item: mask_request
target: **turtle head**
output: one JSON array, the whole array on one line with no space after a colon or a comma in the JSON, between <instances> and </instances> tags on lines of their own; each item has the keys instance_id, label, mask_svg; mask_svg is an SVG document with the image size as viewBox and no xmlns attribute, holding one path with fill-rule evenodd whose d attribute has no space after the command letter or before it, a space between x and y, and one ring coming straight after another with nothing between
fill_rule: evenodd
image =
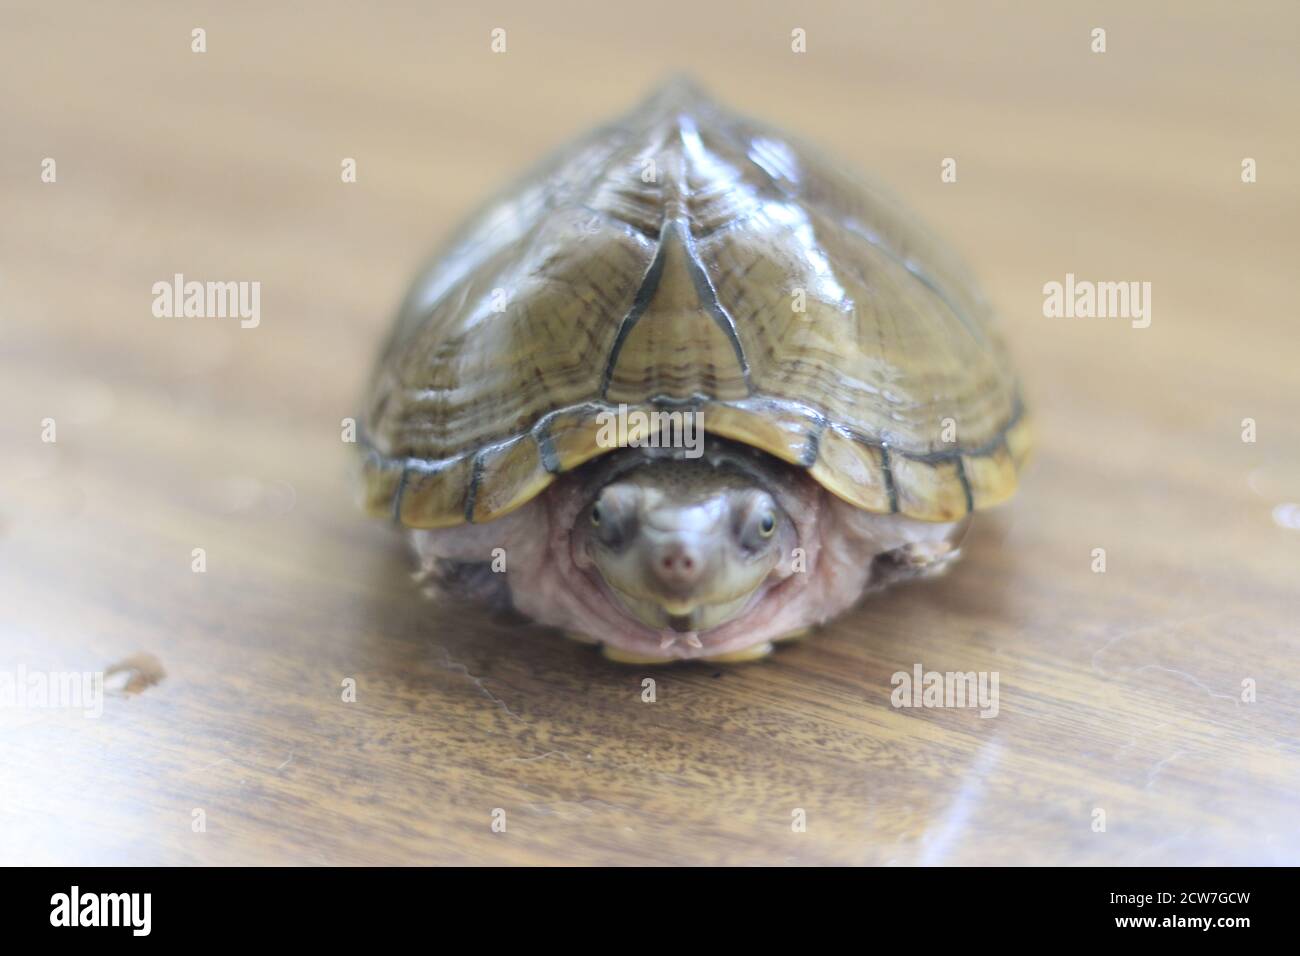
<instances>
[{"instance_id":1,"label":"turtle head","mask_svg":"<svg viewBox=\"0 0 1300 956\"><path fill-rule=\"evenodd\" d=\"M742 470L680 458L646 464L601 487L577 519L574 548L580 563L593 565L624 611L650 628L694 633L714 628L744 613L771 576L780 575L781 557L796 542L793 526L773 496Z\"/></svg>"}]
</instances>

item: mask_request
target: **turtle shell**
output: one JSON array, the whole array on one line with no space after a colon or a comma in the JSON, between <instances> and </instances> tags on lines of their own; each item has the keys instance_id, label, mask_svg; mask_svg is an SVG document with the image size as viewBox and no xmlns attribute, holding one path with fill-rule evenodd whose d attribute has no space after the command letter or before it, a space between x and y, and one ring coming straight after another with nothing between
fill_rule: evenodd
<instances>
[{"instance_id":1,"label":"turtle shell","mask_svg":"<svg viewBox=\"0 0 1300 956\"><path fill-rule=\"evenodd\" d=\"M560 474L619 446L600 429L601 412L692 410L706 433L744 443L806 470L829 491L864 510L946 522L1009 497L1029 444L1028 424L1005 350L991 327L989 307L958 262L880 187L862 183L804 145L722 108L686 82L674 82L620 121L577 140L476 216L412 286L371 379L363 428L365 507L412 527L434 528L495 519L531 500Z\"/></svg>"}]
</instances>

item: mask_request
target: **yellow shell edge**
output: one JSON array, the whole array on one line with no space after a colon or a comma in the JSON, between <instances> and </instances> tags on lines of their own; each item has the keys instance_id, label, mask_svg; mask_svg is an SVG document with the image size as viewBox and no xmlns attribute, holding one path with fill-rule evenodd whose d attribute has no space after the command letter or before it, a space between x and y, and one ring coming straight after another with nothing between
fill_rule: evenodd
<instances>
[{"instance_id":1,"label":"yellow shell edge","mask_svg":"<svg viewBox=\"0 0 1300 956\"><path fill-rule=\"evenodd\" d=\"M790 463L806 466L812 478L829 491L857 508L874 513L897 513L927 521L953 521L1011 498L1033 440L1028 418L1020 415L991 448L944 457L915 457L858 440L832 425L818 430L815 422L790 412L714 402L702 405L704 432L748 445ZM407 527L432 529L499 519L537 496L560 474L607 453L652 437L659 420L651 416L647 434L601 434L600 409L587 408L567 410L552 417L540 435L530 432L484 450L441 462L429 463L383 458L372 451L363 462L362 504L368 514L391 517ZM664 410L647 405L629 408L650 413Z\"/></svg>"}]
</instances>

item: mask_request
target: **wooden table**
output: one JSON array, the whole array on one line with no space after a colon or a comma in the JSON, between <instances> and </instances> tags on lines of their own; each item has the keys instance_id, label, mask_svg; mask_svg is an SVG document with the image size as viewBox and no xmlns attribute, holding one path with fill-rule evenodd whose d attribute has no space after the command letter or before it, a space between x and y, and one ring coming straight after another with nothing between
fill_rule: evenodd
<instances>
[{"instance_id":1,"label":"wooden table","mask_svg":"<svg viewBox=\"0 0 1300 956\"><path fill-rule=\"evenodd\" d=\"M68 708L0 707L0 863L1276 863L1300 861L1300 676L1300 345L1298 289L1300 18L1294 4L1091 5L1080 13L1028 4L743 5L672 2L627 12L589 3L495 4L485 13L340 4L238 6L48 4L21 0L0 16L0 673L94 672L143 653L166 673L157 685L126 691L115 674L98 720ZM977 524L952 575L899 588L761 665L625 668L528 623L423 601L399 536L354 510L351 447L339 439L386 323L416 265L473 205L551 147L627 106L675 70L690 70L723 101L804 135L891 183L965 255L1001 311L1038 425L1039 449L1016 501ZM151 286L174 276L261 282L261 323L153 316ZM1082 279L1152 283L1152 323L1043 316L1043 286L1070 273ZM892 674L924 670L998 673L1000 710L891 707ZM943 158L957 159L957 183L940 182ZM1106 29L1107 52L1091 52L1093 27ZM193 28L205 28L207 53L191 52ZM506 53L489 49L495 27L506 29ZM343 159L356 159L357 182L342 183ZM793 29L806 31L807 53L791 52ZM1241 181L1246 157L1257 160L1257 183Z\"/></svg>"}]
</instances>

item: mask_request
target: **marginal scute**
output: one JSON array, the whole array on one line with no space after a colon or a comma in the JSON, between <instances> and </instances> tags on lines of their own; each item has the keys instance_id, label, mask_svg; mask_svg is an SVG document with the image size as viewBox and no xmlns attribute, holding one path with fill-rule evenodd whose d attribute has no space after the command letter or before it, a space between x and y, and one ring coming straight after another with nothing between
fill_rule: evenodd
<instances>
[{"instance_id":1,"label":"marginal scute","mask_svg":"<svg viewBox=\"0 0 1300 956\"><path fill-rule=\"evenodd\" d=\"M1004 441L1008 451L1017 469L1023 467L1032 449L1032 426L1030 420L1022 414L1020 418L1010 427L1005 432Z\"/></svg>"},{"instance_id":2,"label":"marginal scute","mask_svg":"<svg viewBox=\"0 0 1300 956\"><path fill-rule=\"evenodd\" d=\"M809 417L780 407L765 407L747 408L715 403L703 408L701 412L702 423L707 434L734 440L766 452L788 463L803 464L811 442L815 441L817 426Z\"/></svg>"},{"instance_id":3,"label":"marginal scute","mask_svg":"<svg viewBox=\"0 0 1300 956\"><path fill-rule=\"evenodd\" d=\"M414 527L432 528L493 520L531 500L560 474L646 435L610 433L601 413L698 410L706 435L741 442L803 469L831 492L862 509L948 522L1008 498L1032 444L1014 373L988 304L955 257L884 189L846 176L837 165L778 132L730 113L687 84L665 89L622 120L577 140L475 218L410 290L374 374L366 401L365 506ZM945 442L937 429L950 419L958 441Z\"/></svg>"},{"instance_id":4,"label":"marginal scute","mask_svg":"<svg viewBox=\"0 0 1300 956\"><path fill-rule=\"evenodd\" d=\"M374 454L368 454L362 463L361 497L364 510L369 514L376 517L392 517L394 501L401 481L404 468L400 462L383 459Z\"/></svg>"},{"instance_id":5,"label":"marginal scute","mask_svg":"<svg viewBox=\"0 0 1300 956\"><path fill-rule=\"evenodd\" d=\"M435 465L407 466L397 493L396 515L400 524L413 528L432 529L455 526L466 522L465 505L471 482L474 455L466 455L456 459Z\"/></svg>"},{"instance_id":6,"label":"marginal scute","mask_svg":"<svg viewBox=\"0 0 1300 956\"><path fill-rule=\"evenodd\" d=\"M858 441L834 428L828 428L821 434L818 444L818 457L810 470L812 477L831 492L859 508L874 512L887 512L891 510L890 493L881 449Z\"/></svg>"},{"instance_id":7,"label":"marginal scute","mask_svg":"<svg viewBox=\"0 0 1300 956\"><path fill-rule=\"evenodd\" d=\"M969 509L960 458L933 461L912 459L904 455L895 454L890 456L890 471L893 478L898 512L907 516L923 520L947 522L955 520L967 514Z\"/></svg>"},{"instance_id":8,"label":"marginal scute","mask_svg":"<svg viewBox=\"0 0 1300 956\"><path fill-rule=\"evenodd\" d=\"M555 479L544 467L540 448L533 435L529 434L484 451L480 456L478 477L474 486L474 499L470 516L472 522L482 522L503 516L531 500Z\"/></svg>"},{"instance_id":9,"label":"marginal scute","mask_svg":"<svg viewBox=\"0 0 1300 956\"><path fill-rule=\"evenodd\" d=\"M598 417L604 409L587 406L561 412L550 418L546 431L555 459L555 466L558 471L568 471L615 447L602 448L599 439L603 426Z\"/></svg>"},{"instance_id":10,"label":"marginal scute","mask_svg":"<svg viewBox=\"0 0 1300 956\"><path fill-rule=\"evenodd\" d=\"M1016 464L1005 444L1000 444L985 455L967 455L962 458L963 468L971 489L973 506L978 509L991 507L1009 498L1015 490L1016 480Z\"/></svg>"}]
</instances>

